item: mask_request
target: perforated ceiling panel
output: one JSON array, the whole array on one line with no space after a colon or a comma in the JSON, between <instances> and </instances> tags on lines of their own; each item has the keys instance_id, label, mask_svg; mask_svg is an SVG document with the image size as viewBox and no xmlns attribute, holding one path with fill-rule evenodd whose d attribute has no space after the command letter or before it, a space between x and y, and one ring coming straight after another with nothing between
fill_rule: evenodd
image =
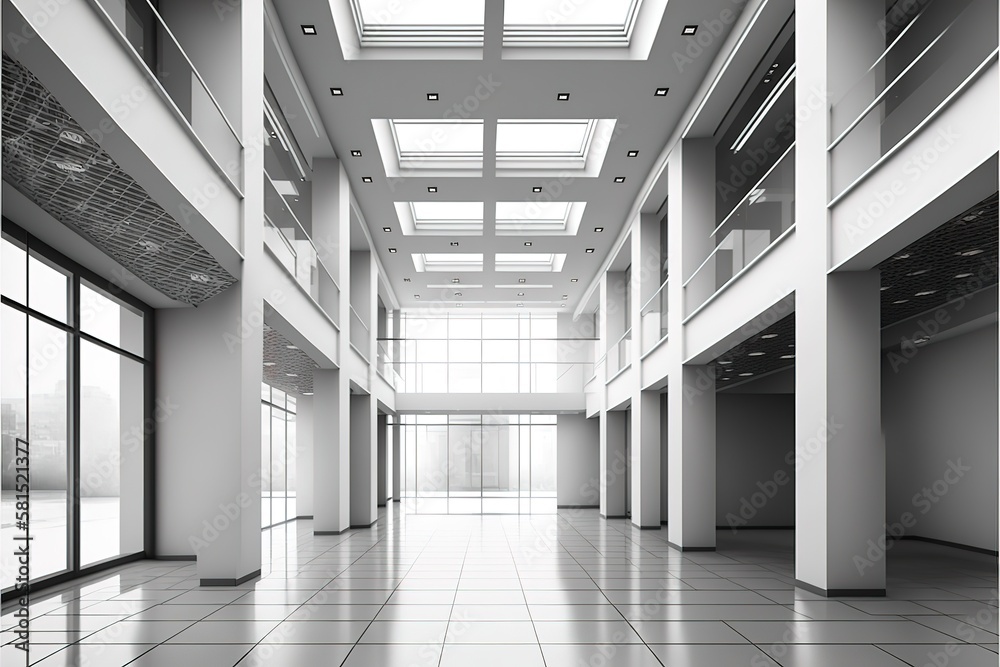
<instances>
[{"instance_id":1,"label":"perforated ceiling panel","mask_svg":"<svg viewBox=\"0 0 1000 667\"><path fill-rule=\"evenodd\" d=\"M313 373L317 366L307 354L294 346L276 330L265 324L263 332L263 357L264 363L263 374L264 382L283 391L296 394L312 393L313 389Z\"/></svg>"},{"instance_id":2,"label":"perforated ceiling panel","mask_svg":"<svg viewBox=\"0 0 1000 667\"><path fill-rule=\"evenodd\" d=\"M792 313L714 360L712 364L716 374L717 388L722 389L795 365L795 315Z\"/></svg>"},{"instance_id":3,"label":"perforated ceiling panel","mask_svg":"<svg viewBox=\"0 0 1000 667\"><path fill-rule=\"evenodd\" d=\"M175 300L196 306L233 285L237 281L171 217L92 139L30 71L4 53L2 69L3 178L59 221L72 228L145 282Z\"/></svg>"}]
</instances>

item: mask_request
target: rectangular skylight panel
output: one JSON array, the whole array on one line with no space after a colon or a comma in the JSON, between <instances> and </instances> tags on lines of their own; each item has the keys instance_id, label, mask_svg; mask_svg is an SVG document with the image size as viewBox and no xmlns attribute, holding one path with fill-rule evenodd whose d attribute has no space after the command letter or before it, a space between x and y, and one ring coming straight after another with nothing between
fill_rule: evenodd
<instances>
[{"instance_id":1,"label":"rectangular skylight panel","mask_svg":"<svg viewBox=\"0 0 1000 667\"><path fill-rule=\"evenodd\" d=\"M522 28L536 27L540 29L549 30L602 27L614 27L623 28L628 25L639 4L638 0L601 0L594 2L568 2L564 0L504 0L504 26Z\"/></svg>"},{"instance_id":2,"label":"rectangular skylight panel","mask_svg":"<svg viewBox=\"0 0 1000 667\"><path fill-rule=\"evenodd\" d=\"M565 225L569 216L570 202L546 202L523 201L519 202L496 202L496 219L498 224L523 224L538 223L554 225Z\"/></svg>"},{"instance_id":3,"label":"rectangular skylight panel","mask_svg":"<svg viewBox=\"0 0 1000 667\"><path fill-rule=\"evenodd\" d=\"M418 227L423 223L444 223L453 222L458 223L475 222L482 223L483 217L483 202L412 202L414 221Z\"/></svg>"},{"instance_id":4,"label":"rectangular skylight panel","mask_svg":"<svg viewBox=\"0 0 1000 667\"><path fill-rule=\"evenodd\" d=\"M481 27L484 22L484 10L485 0L351 0L357 14L360 9L360 16L366 30L377 30L381 28L422 27L428 29L439 27Z\"/></svg>"},{"instance_id":5,"label":"rectangular skylight panel","mask_svg":"<svg viewBox=\"0 0 1000 667\"><path fill-rule=\"evenodd\" d=\"M587 120L499 120L497 130L497 159L508 158L584 157L592 135L594 122Z\"/></svg>"},{"instance_id":6,"label":"rectangular skylight panel","mask_svg":"<svg viewBox=\"0 0 1000 667\"><path fill-rule=\"evenodd\" d=\"M528 264L551 265L553 261L554 255L542 253L497 253L496 258L496 264L520 264L524 265Z\"/></svg>"},{"instance_id":7,"label":"rectangular skylight panel","mask_svg":"<svg viewBox=\"0 0 1000 667\"><path fill-rule=\"evenodd\" d=\"M417 157L448 159L481 159L483 152L483 120L467 121L431 121L409 120L391 120L390 122L400 158Z\"/></svg>"},{"instance_id":8,"label":"rectangular skylight panel","mask_svg":"<svg viewBox=\"0 0 1000 667\"><path fill-rule=\"evenodd\" d=\"M424 257L428 264L444 264L453 263L458 264L481 263L484 256L480 253L424 253Z\"/></svg>"}]
</instances>

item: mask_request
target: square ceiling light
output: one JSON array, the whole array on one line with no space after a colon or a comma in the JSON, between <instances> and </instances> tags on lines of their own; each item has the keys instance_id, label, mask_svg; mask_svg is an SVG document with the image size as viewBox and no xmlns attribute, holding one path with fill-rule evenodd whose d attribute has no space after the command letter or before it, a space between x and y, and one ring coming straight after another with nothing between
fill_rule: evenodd
<instances>
[{"instance_id":1,"label":"square ceiling light","mask_svg":"<svg viewBox=\"0 0 1000 667\"><path fill-rule=\"evenodd\" d=\"M481 235L483 227L483 214L484 206L482 202L454 202L420 201L418 202L396 202L395 207L401 230L404 235L437 235L458 236Z\"/></svg>"},{"instance_id":2,"label":"square ceiling light","mask_svg":"<svg viewBox=\"0 0 1000 667\"><path fill-rule=\"evenodd\" d=\"M527 200L514 202L496 202L496 232L498 236L555 235L576 235L586 206L585 202L547 202Z\"/></svg>"},{"instance_id":3,"label":"square ceiling light","mask_svg":"<svg viewBox=\"0 0 1000 667\"><path fill-rule=\"evenodd\" d=\"M566 257L566 253L496 253L495 258L495 269L499 272L561 272Z\"/></svg>"},{"instance_id":4,"label":"square ceiling light","mask_svg":"<svg viewBox=\"0 0 1000 667\"><path fill-rule=\"evenodd\" d=\"M360 46L406 47L421 46L429 47L483 46L485 0L386 0L349 0L350 7Z\"/></svg>"},{"instance_id":5,"label":"square ceiling light","mask_svg":"<svg viewBox=\"0 0 1000 667\"><path fill-rule=\"evenodd\" d=\"M483 160L483 121L479 119L462 120L372 119L373 129L387 175L392 176L420 175L463 176L481 176Z\"/></svg>"},{"instance_id":6,"label":"square ceiling light","mask_svg":"<svg viewBox=\"0 0 1000 667\"><path fill-rule=\"evenodd\" d=\"M628 46L639 12L641 0L602 0L598 2L575 2L569 3L564 0L504 0L503 46L588 47Z\"/></svg>"},{"instance_id":7,"label":"square ceiling light","mask_svg":"<svg viewBox=\"0 0 1000 667\"><path fill-rule=\"evenodd\" d=\"M413 253L412 258L415 270L419 272L481 272L483 268L483 253Z\"/></svg>"},{"instance_id":8,"label":"square ceiling light","mask_svg":"<svg viewBox=\"0 0 1000 667\"><path fill-rule=\"evenodd\" d=\"M498 176L521 176L542 175L553 170L568 171L580 176L597 176L603 163L617 119L502 119L497 121L496 148L496 163Z\"/></svg>"}]
</instances>

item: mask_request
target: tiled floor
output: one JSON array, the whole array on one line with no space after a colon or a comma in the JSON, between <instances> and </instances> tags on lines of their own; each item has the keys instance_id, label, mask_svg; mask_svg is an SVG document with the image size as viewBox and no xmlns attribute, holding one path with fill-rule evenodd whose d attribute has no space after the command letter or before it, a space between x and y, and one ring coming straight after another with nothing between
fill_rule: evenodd
<instances>
[{"instance_id":1,"label":"tiled floor","mask_svg":"<svg viewBox=\"0 0 1000 667\"><path fill-rule=\"evenodd\" d=\"M899 542L887 553L890 581L888 598L828 600L794 588L791 531L720 532L718 553L679 553L665 543L665 531L637 531L622 521L603 521L592 511L563 512L557 516L398 516L398 505L372 529L314 538L309 521L265 532L265 577L236 589L198 588L194 564L160 561L135 564L35 601L31 659L43 667L312 666L494 667L736 666L993 667L998 664L997 560L992 557L915 542ZM23 656L8 644L2 647L3 665L23 664ZM13 639L9 609L2 618L5 644Z\"/></svg>"}]
</instances>

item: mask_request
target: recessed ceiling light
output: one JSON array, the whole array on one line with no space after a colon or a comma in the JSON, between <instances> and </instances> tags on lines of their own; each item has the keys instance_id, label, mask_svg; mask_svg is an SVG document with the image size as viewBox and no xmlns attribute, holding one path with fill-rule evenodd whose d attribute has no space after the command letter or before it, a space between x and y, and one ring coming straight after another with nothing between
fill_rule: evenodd
<instances>
[{"instance_id":1,"label":"recessed ceiling light","mask_svg":"<svg viewBox=\"0 0 1000 667\"><path fill-rule=\"evenodd\" d=\"M929 271L926 269L922 269L920 270L914 271L907 274L907 276L911 277L914 276L918 276L926 273Z\"/></svg>"},{"instance_id":2,"label":"recessed ceiling light","mask_svg":"<svg viewBox=\"0 0 1000 667\"><path fill-rule=\"evenodd\" d=\"M729 381L732 379L728 377L724 377L720 379L723 381Z\"/></svg>"},{"instance_id":3,"label":"recessed ceiling light","mask_svg":"<svg viewBox=\"0 0 1000 667\"><path fill-rule=\"evenodd\" d=\"M925 291L917 292L915 296L920 297L933 295L933 294L937 293L937 290L927 290Z\"/></svg>"},{"instance_id":4,"label":"recessed ceiling light","mask_svg":"<svg viewBox=\"0 0 1000 667\"><path fill-rule=\"evenodd\" d=\"M956 253L958 256L969 257L978 255L983 253L984 251L977 248L975 249L968 250L964 252Z\"/></svg>"},{"instance_id":5,"label":"recessed ceiling light","mask_svg":"<svg viewBox=\"0 0 1000 667\"><path fill-rule=\"evenodd\" d=\"M304 35L316 35L317 33L316 29L314 25L301 25L301 28Z\"/></svg>"},{"instance_id":6,"label":"recessed ceiling light","mask_svg":"<svg viewBox=\"0 0 1000 667\"><path fill-rule=\"evenodd\" d=\"M732 361L728 360L720 360L718 363L721 365L728 365L732 364Z\"/></svg>"},{"instance_id":7,"label":"recessed ceiling light","mask_svg":"<svg viewBox=\"0 0 1000 667\"><path fill-rule=\"evenodd\" d=\"M781 356L780 359L786 360L795 358L795 354L787 354Z\"/></svg>"},{"instance_id":8,"label":"recessed ceiling light","mask_svg":"<svg viewBox=\"0 0 1000 667\"><path fill-rule=\"evenodd\" d=\"M427 93L426 97L428 101L438 101L439 99L439 94L437 93Z\"/></svg>"},{"instance_id":9,"label":"recessed ceiling light","mask_svg":"<svg viewBox=\"0 0 1000 667\"><path fill-rule=\"evenodd\" d=\"M572 278L571 281L571 283L576 283L580 280L577 278Z\"/></svg>"},{"instance_id":10,"label":"recessed ceiling light","mask_svg":"<svg viewBox=\"0 0 1000 667\"><path fill-rule=\"evenodd\" d=\"M910 258L912 255L909 253L905 253L893 257L894 262L895 261L904 260Z\"/></svg>"},{"instance_id":11,"label":"recessed ceiling light","mask_svg":"<svg viewBox=\"0 0 1000 667\"><path fill-rule=\"evenodd\" d=\"M275 366L276 364L276 362L263 362L263 365L267 367Z\"/></svg>"},{"instance_id":12,"label":"recessed ceiling light","mask_svg":"<svg viewBox=\"0 0 1000 667\"><path fill-rule=\"evenodd\" d=\"M362 156L362 152L360 150L354 149L355 150L351 150L351 155L354 157L360 157Z\"/></svg>"},{"instance_id":13,"label":"recessed ceiling light","mask_svg":"<svg viewBox=\"0 0 1000 667\"><path fill-rule=\"evenodd\" d=\"M697 25L686 25L682 30L682 35L686 36L695 35L697 30Z\"/></svg>"},{"instance_id":14,"label":"recessed ceiling light","mask_svg":"<svg viewBox=\"0 0 1000 667\"><path fill-rule=\"evenodd\" d=\"M930 341L930 338L926 336L921 336L913 339L913 343L919 345L924 344Z\"/></svg>"},{"instance_id":15,"label":"recessed ceiling light","mask_svg":"<svg viewBox=\"0 0 1000 667\"><path fill-rule=\"evenodd\" d=\"M364 176L363 178L362 176L362 182L365 183L372 183L373 181L372 177L368 176Z\"/></svg>"},{"instance_id":16,"label":"recessed ceiling light","mask_svg":"<svg viewBox=\"0 0 1000 667\"><path fill-rule=\"evenodd\" d=\"M902 300L897 300L893 302L895 306L896 305L899 305L904 304L908 302L908 299L900 299Z\"/></svg>"},{"instance_id":17,"label":"recessed ceiling light","mask_svg":"<svg viewBox=\"0 0 1000 667\"><path fill-rule=\"evenodd\" d=\"M523 303L516 303L517 307L523 307Z\"/></svg>"},{"instance_id":18,"label":"recessed ceiling light","mask_svg":"<svg viewBox=\"0 0 1000 667\"><path fill-rule=\"evenodd\" d=\"M561 307L565 308L566 306L566 304L561 304Z\"/></svg>"},{"instance_id":19,"label":"recessed ceiling light","mask_svg":"<svg viewBox=\"0 0 1000 667\"><path fill-rule=\"evenodd\" d=\"M384 232L388 233L392 231L391 227L383 227L383 232Z\"/></svg>"},{"instance_id":20,"label":"recessed ceiling light","mask_svg":"<svg viewBox=\"0 0 1000 667\"><path fill-rule=\"evenodd\" d=\"M330 90L332 96L343 96L343 92L342 88L338 87L331 87Z\"/></svg>"},{"instance_id":21,"label":"recessed ceiling light","mask_svg":"<svg viewBox=\"0 0 1000 667\"><path fill-rule=\"evenodd\" d=\"M450 246L452 247L456 247L459 246L459 242L458 242L452 241L454 242L450 242Z\"/></svg>"},{"instance_id":22,"label":"recessed ceiling light","mask_svg":"<svg viewBox=\"0 0 1000 667\"><path fill-rule=\"evenodd\" d=\"M741 377L750 377L754 375L753 373L749 372L747 373L742 373L738 375Z\"/></svg>"},{"instance_id":23,"label":"recessed ceiling light","mask_svg":"<svg viewBox=\"0 0 1000 667\"><path fill-rule=\"evenodd\" d=\"M463 307L464 305L464 304L459 302L454 305L457 307Z\"/></svg>"},{"instance_id":24,"label":"recessed ceiling light","mask_svg":"<svg viewBox=\"0 0 1000 667\"><path fill-rule=\"evenodd\" d=\"M524 242L524 246L529 247L530 247L534 244L531 243L533 242L528 241Z\"/></svg>"},{"instance_id":25,"label":"recessed ceiling light","mask_svg":"<svg viewBox=\"0 0 1000 667\"><path fill-rule=\"evenodd\" d=\"M632 158L634 158L638 156L639 152L638 150L629 150L627 153L627 157Z\"/></svg>"},{"instance_id":26,"label":"recessed ceiling light","mask_svg":"<svg viewBox=\"0 0 1000 667\"><path fill-rule=\"evenodd\" d=\"M593 248L588 248L584 251L588 254L593 254L595 251L595 249Z\"/></svg>"},{"instance_id":27,"label":"recessed ceiling light","mask_svg":"<svg viewBox=\"0 0 1000 667\"><path fill-rule=\"evenodd\" d=\"M626 178L627 177L621 176L619 176L614 178L614 182L617 183L621 183L625 182Z\"/></svg>"},{"instance_id":28,"label":"recessed ceiling light","mask_svg":"<svg viewBox=\"0 0 1000 667\"><path fill-rule=\"evenodd\" d=\"M532 189L532 192L537 193L541 193L542 191L542 187L538 186L534 186Z\"/></svg>"},{"instance_id":29,"label":"recessed ceiling light","mask_svg":"<svg viewBox=\"0 0 1000 667\"><path fill-rule=\"evenodd\" d=\"M315 394L312 392L303 392L303 395L306 396L312 396Z\"/></svg>"},{"instance_id":30,"label":"recessed ceiling light","mask_svg":"<svg viewBox=\"0 0 1000 667\"><path fill-rule=\"evenodd\" d=\"M524 278L519 278L518 281L520 284L524 284L526 281L526 279Z\"/></svg>"},{"instance_id":31,"label":"recessed ceiling light","mask_svg":"<svg viewBox=\"0 0 1000 667\"><path fill-rule=\"evenodd\" d=\"M778 337L778 334L772 334L765 334L760 337L763 339L772 339Z\"/></svg>"},{"instance_id":32,"label":"recessed ceiling light","mask_svg":"<svg viewBox=\"0 0 1000 667\"><path fill-rule=\"evenodd\" d=\"M597 233L601 233L605 230L604 229L603 227L595 227L593 231Z\"/></svg>"},{"instance_id":33,"label":"recessed ceiling light","mask_svg":"<svg viewBox=\"0 0 1000 667\"><path fill-rule=\"evenodd\" d=\"M293 345L286 345L286 349L295 350L299 349L297 346Z\"/></svg>"},{"instance_id":34,"label":"recessed ceiling light","mask_svg":"<svg viewBox=\"0 0 1000 667\"><path fill-rule=\"evenodd\" d=\"M461 297L464 295L460 292L455 292L454 295L456 297Z\"/></svg>"},{"instance_id":35,"label":"recessed ceiling light","mask_svg":"<svg viewBox=\"0 0 1000 667\"><path fill-rule=\"evenodd\" d=\"M666 96L669 90L667 87L656 88L654 95L657 96Z\"/></svg>"},{"instance_id":36,"label":"recessed ceiling light","mask_svg":"<svg viewBox=\"0 0 1000 667\"><path fill-rule=\"evenodd\" d=\"M190 279L195 282L202 283L208 283L211 279L206 274L200 273L190 273Z\"/></svg>"},{"instance_id":37,"label":"recessed ceiling light","mask_svg":"<svg viewBox=\"0 0 1000 667\"><path fill-rule=\"evenodd\" d=\"M405 283L410 283L411 281L411 279L409 278L404 278L403 281Z\"/></svg>"},{"instance_id":38,"label":"recessed ceiling light","mask_svg":"<svg viewBox=\"0 0 1000 667\"><path fill-rule=\"evenodd\" d=\"M298 377L298 375L293 373L286 373L286 376L291 377Z\"/></svg>"},{"instance_id":39,"label":"recessed ceiling light","mask_svg":"<svg viewBox=\"0 0 1000 667\"><path fill-rule=\"evenodd\" d=\"M955 279L963 279L968 278L973 276L975 274L969 273L963 273L955 276Z\"/></svg>"},{"instance_id":40,"label":"recessed ceiling light","mask_svg":"<svg viewBox=\"0 0 1000 667\"><path fill-rule=\"evenodd\" d=\"M891 289L891 286L882 286L881 288L880 286L880 291L882 291L883 292L888 290Z\"/></svg>"},{"instance_id":41,"label":"recessed ceiling light","mask_svg":"<svg viewBox=\"0 0 1000 667\"><path fill-rule=\"evenodd\" d=\"M414 297L415 299L419 299L421 298L419 294L415 294Z\"/></svg>"},{"instance_id":42,"label":"recessed ceiling light","mask_svg":"<svg viewBox=\"0 0 1000 667\"><path fill-rule=\"evenodd\" d=\"M570 98L570 93L566 92L562 93L557 93L557 101L568 101Z\"/></svg>"},{"instance_id":43,"label":"recessed ceiling light","mask_svg":"<svg viewBox=\"0 0 1000 667\"><path fill-rule=\"evenodd\" d=\"M439 189L435 186L428 186L426 190L430 193L437 193Z\"/></svg>"},{"instance_id":44,"label":"recessed ceiling light","mask_svg":"<svg viewBox=\"0 0 1000 667\"><path fill-rule=\"evenodd\" d=\"M569 297L569 295L568 294L564 294L563 296L562 294L562 299L568 299Z\"/></svg>"},{"instance_id":45,"label":"recessed ceiling light","mask_svg":"<svg viewBox=\"0 0 1000 667\"><path fill-rule=\"evenodd\" d=\"M398 251L397 250L396 248L390 248L388 249L389 253L394 254Z\"/></svg>"},{"instance_id":46,"label":"recessed ceiling light","mask_svg":"<svg viewBox=\"0 0 1000 667\"><path fill-rule=\"evenodd\" d=\"M460 282L460 279L458 278L454 278L450 281L454 284L456 284Z\"/></svg>"},{"instance_id":47,"label":"recessed ceiling light","mask_svg":"<svg viewBox=\"0 0 1000 667\"><path fill-rule=\"evenodd\" d=\"M526 294L522 292L520 292L516 294L518 295L516 296L522 297Z\"/></svg>"},{"instance_id":48,"label":"recessed ceiling light","mask_svg":"<svg viewBox=\"0 0 1000 667\"><path fill-rule=\"evenodd\" d=\"M758 352L752 352L748 354L748 356L753 357L765 356L766 353L757 351Z\"/></svg>"},{"instance_id":49,"label":"recessed ceiling light","mask_svg":"<svg viewBox=\"0 0 1000 667\"><path fill-rule=\"evenodd\" d=\"M972 214L965 216L961 219L966 222L970 222L975 220L978 219L978 215Z\"/></svg>"}]
</instances>

